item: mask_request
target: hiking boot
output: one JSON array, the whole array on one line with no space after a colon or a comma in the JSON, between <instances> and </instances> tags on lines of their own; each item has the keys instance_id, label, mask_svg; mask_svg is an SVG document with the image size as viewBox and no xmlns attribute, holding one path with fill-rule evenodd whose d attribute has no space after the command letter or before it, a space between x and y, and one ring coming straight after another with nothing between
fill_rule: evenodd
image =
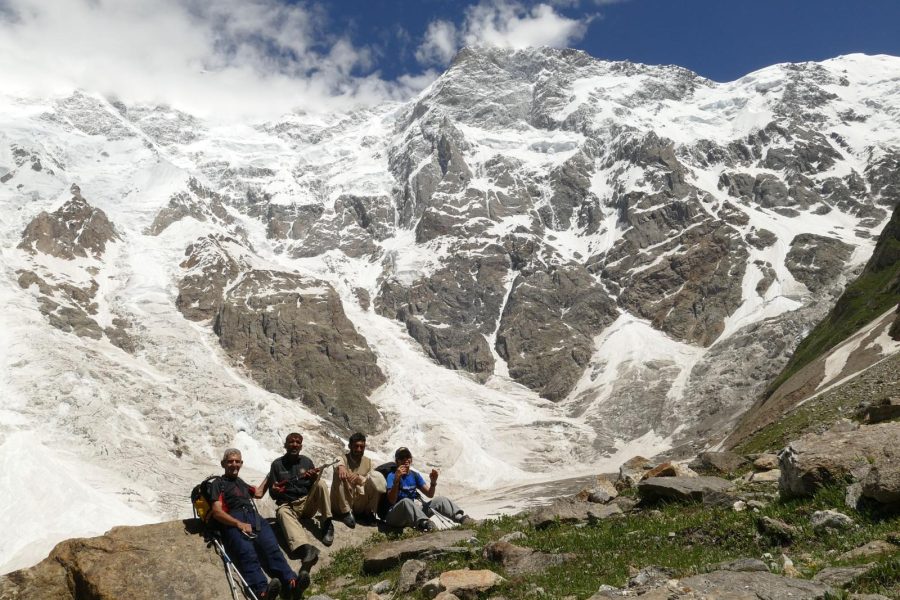
<instances>
[{"instance_id":1,"label":"hiking boot","mask_svg":"<svg viewBox=\"0 0 900 600\"><path fill-rule=\"evenodd\" d=\"M366 526L373 526L377 524L377 518L375 514L370 512L363 512L365 513L360 513L355 516L355 520L360 524Z\"/></svg>"},{"instance_id":2,"label":"hiking boot","mask_svg":"<svg viewBox=\"0 0 900 600\"><path fill-rule=\"evenodd\" d=\"M265 591L261 592L257 597L261 600L265 599L269 600L273 600L278 598L281 587L281 582L277 579L271 579L268 584Z\"/></svg>"},{"instance_id":3,"label":"hiking boot","mask_svg":"<svg viewBox=\"0 0 900 600\"><path fill-rule=\"evenodd\" d=\"M467 515L463 511L459 511L453 516L453 520L461 525L467 526L475 524L475 520Z\"/></svg>"},{"instance_id":4,"label":"hiking boot","mask_svg":"<svg viewBox=\"0 0 900 600\"><path fill-rule=\"evenodd\" d=\"M319 550L314 546L310 544L302 544L290 555L293 559L301 561L301 569L308 572L317 562L319 558Z\"/></svg>"},{"instance_id":5,"label":"hiking boot","mask_svg":"<svg viewBox=\"0 0 900 600\"><path fill-rule=\"evenodd\" d=\"M323 528L324 530L321 542L327 547L329 547L333 544L335 534L334 527L332 520L329 517L323 524Z\"/></svg>"},{"instance_id":6,"label":"hiking boot","mask_svg":"<svg viewBox=\"0 0 900 600\"><path fill-rule=\"evenodd\" d=\"M335 515L337 519L350 529L355 528L356 522L353 513L348 511L348 512L339 515Z\"/></svg>"},{"instance_id":7,"label":"hiking boot","mask_svg":"<svg viewBox=\"0 0 900 600\"><path fill-rule=\"evenodd\" d=\"M429 532L434 530L434 526L433 522L429 519L419 519L416 524L416 529L423 532Z\"/></svg>"},{"instance_id":8,"label":"hiking boot","mask_svg":"<svg viewBox=\"0 0 900 600\"><path fill-rule=\"evenodd\" d=\"M301 570L296 579L292 579L288 587L282 590L282 598L286 600L301 600L304 593L311 583L310 575L307 571Z\"/></svg>"}]
</instances>

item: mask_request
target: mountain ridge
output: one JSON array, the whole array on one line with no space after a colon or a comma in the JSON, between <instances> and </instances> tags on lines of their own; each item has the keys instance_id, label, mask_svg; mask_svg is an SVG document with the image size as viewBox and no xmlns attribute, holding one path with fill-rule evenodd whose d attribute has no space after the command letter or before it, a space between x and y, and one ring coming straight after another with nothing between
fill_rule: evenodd
<instances>
[{"instance_id":1,"label":"mountain ridge","mask_svg":"<svg viewBox=\"0 0 900 600\"><path fill-rule=\"evenodd\" d=\"M79 92L59 99L14 99L0 109L0 232L4 273L6 405L0 425L1 455L17 459L35 443L16 434L39 428L73 441L73 464L97 464L114 474L99 485L132 520L132 508L175 517L185 510L178 492L210 468L221 446L242 445L250 471L264 472L287 428L303 428L311 455L328 457L340 448L333 421L354 408L319 402L310 383L302 402L256 385L265 368L244 363L247 338L226 349L212 322L223 300L206 287L230 291L247 270L277 272L332 287L347 320L366 343L384 382L373 375L357 394L371 404L365 423L385 423L371 438L381 456L405 444L444 469L447 481L464 492L550 478L560 464L612 464L621 452L652 454L677 445L717 440L786 362L803 332L821 317L874 247L874 235L900 197L893 168L900 154L895 58L850 56L821 63L769 67L728 84L715 84L683 69L602 62L568 50L480 51L463 50L447 73L413 100L339 115L292 115L260 124L218 125L166 107L129 106ZM29 221L67 201L76 180L85 200L106 214L120 236L94 265L16 250ZM55 273L61 283L96 281L97 327L121 327L130 351L98 338L71 336L39 311L40 286L18 281ZM307 350L263 335L261 348L290 364ZM224 239L220 263L190 261L201 240ZM119 475L139 470L148 479L138 492L122 494ZM4 480L28 477L28 460ZM328 332L338 321L316 316ZM327 356L334 346L311 344ZM252 322L268 323L264 309Z\"/></svg>"}]
</instances>

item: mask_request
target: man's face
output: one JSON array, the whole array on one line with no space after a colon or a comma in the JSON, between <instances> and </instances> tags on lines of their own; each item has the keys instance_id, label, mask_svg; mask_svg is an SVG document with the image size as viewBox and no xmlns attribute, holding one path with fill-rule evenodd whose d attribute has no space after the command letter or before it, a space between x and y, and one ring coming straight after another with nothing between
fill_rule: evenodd
<instances>
[{"instance_id":1,"label":"man's face","mask_svg":"<svg viewBox=\"0 0 900 600\"><path fill-rule=\"evenodd\" d=\"M222 465L225 470L225 475L229 477L237 477L243 463L241 454L231 454L223 458Z\"/></svg>"},{"instance_id":2,"label":"man's face","mask_svg":"<svg viewBox=\"0 0 900 600\"><path fill-rule=\"evenodd\" d=\"M358 459L362 458L366 447L366 441L356 441L348 445L349 447L350 453L353 458Z\"/></svg>"},{"instance_id":3,"label":"man's face","mask_svg":"<svg viewBox=\"0 0 900 600\"><path fill-rule=\"evenodd\" d=\"M407 467L411 466L411 465L413 461L412 457L405 457L407 458L400 459L398 462L398 466L407 466Z\"/></svg>"},{"instance_id":4,"label":"man's face","mask_svg":"<svg viewBox=\"0 0 900 600\"><path fill-rule=\"evenodd\" d=\"M288 454L294 456L298 456L302 447L302 438L294 436L289 438L285 441L284 447Z\"/></svg>"}]
</instances>

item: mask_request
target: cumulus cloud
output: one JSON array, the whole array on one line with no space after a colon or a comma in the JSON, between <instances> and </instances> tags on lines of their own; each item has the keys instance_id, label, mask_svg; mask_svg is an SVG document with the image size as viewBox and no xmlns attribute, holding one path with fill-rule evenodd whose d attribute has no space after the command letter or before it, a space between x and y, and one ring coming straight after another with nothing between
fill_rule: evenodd
<instances>
[{"instance_id":1,"label":"cumulus cloud","mask_svg":"<svg viewBox=\"0 0 900 600\"><path fill-rule=\"evenodd\" d=\"M448 21L438 20L430 23L426 32L423 43L418 48L415 55L419 62L425 64L446 64L451 60L458 49L458 33L456 25Z\"/></svg>"},{"instance_id":2,"label":"cumulus cloud","mask_svg":"<svg viewBox=\"0 0 900 600\"><path fill-rule=\"evenodd\" d=\"M321 34L317 24L328 18L320 9L284 4L276 0L158 0L152 3L141 0L0 0L0 67L5 92L28 94L63 93L77 87L115 96L127 102L162 102L200 115L265 116L299 108L307 110L334 110L407 97L427 82L420 76L387 81L372 73L372 53L344 37Z\"/></svg>"},{"instance_id":3,"label":"cumulus cloud","mask_svg":"<svg viewBox=\"0 0 900 600\"><path fill-rule=\"evenodd\" d=\"M517 49L539 46L564 47L582 39L593 16L588 16L581 19L571 18L559 13L551 4L542 3L529 7L514 0L486 0L478 4L467 8L463 24L458 29L452 22L440 20L433 21L429 26L423 41L416 54L417 59L424 64L446 64L459 48L466 45L479 46L492 46Z\"/></svg>"}]
</instances>

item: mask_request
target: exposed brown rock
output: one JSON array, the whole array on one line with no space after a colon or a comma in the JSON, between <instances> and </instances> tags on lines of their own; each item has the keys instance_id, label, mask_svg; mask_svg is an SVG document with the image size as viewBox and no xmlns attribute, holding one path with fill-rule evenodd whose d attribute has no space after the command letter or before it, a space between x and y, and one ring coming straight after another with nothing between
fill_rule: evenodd
<instances>
[{"instance_id":1,"label":"exposed brown rock","mask_svg":"<svg viewBox=\"0 0 900 600\"><path fill-rule=\"evenodd\" d=\"M338 294L327 283L284 272L254 270L243 274L229 289L215 318L214 330L227 354L246 368L250 376L263 388L289 398L295 398L343 428L370 432L378 429L382 418L367 399L368 394L385 381L369 346L345 315Z\"/></svg>"},{"instance_id":2,"label":"exposed brown rock","mask_svg":"<svg viewBox=\"0 0 900 600\"><path fill-rule=\"evenodd\" d=\"M39 252L67 260L89 256L100 258L105 251L107 244L121 238L103 211L93 207L83 198L77 185L72 184L72 198L52 213L42 212L26 226L18 247L32 253Z\"/></svg>"}]
</instances>

